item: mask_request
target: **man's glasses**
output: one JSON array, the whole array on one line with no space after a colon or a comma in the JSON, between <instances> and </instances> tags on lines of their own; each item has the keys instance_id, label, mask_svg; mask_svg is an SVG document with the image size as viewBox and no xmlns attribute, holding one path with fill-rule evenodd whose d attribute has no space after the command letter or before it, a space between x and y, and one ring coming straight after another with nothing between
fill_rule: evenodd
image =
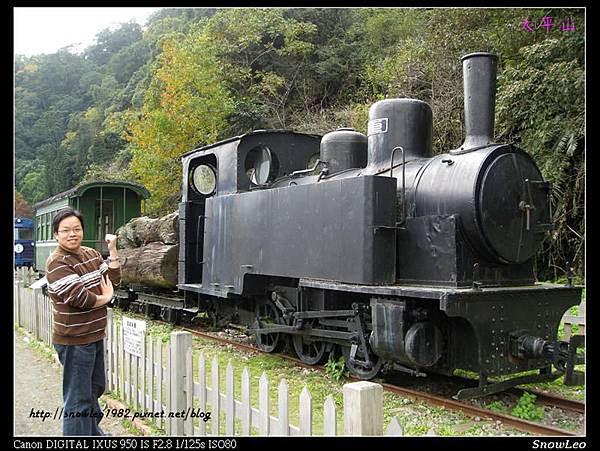
<instances>
[{"instance_id":1,"label":"man's glasses","mask_svg":"<svg viewBox=\"0 0 600 451\"><path fill-rule=\"evenodd\" d=\"M84 231L83 230L82 228L75 228L73 229L64 229L58 230L58 233L66 235L71 234L69 233L73 232L76 234L80 234Z\"/></svg>"}]
</instances>

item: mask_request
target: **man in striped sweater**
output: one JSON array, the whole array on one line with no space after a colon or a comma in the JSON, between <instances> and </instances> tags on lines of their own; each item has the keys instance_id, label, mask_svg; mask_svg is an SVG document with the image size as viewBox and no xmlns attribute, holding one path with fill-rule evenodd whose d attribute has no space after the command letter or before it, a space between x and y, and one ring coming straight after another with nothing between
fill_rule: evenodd
<instances>
[{"instance_id":1,"label":"man in striped sweater","mask_svg":"<svg viewBox=\"0 0 600 451\"><path fill-rule=\"evenodd\" d=\"M98 424L103 416L98 401L105 388L104 351L103 340L105 333L107 313L106 306L113 298L113 286L120 286L121 272L116 246L116 235L107 235L109 254L106 264L98 251L81 245L83 237L83 217L78 211L68 208L58 212L53 221L53 231L59 245L46 263L46 276L48 283L48 292L53 302L53 343L63 367L63 398L64 402L63 435L104 435Z\"/></svg>"}]
</instances>

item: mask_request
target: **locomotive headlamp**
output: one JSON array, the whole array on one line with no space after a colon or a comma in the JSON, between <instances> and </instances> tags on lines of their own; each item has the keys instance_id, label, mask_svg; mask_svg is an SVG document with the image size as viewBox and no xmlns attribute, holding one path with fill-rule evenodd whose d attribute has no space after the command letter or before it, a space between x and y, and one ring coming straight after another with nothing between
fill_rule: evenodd
<instances>
[{"instance_id":1,"label":"locomotive headlamp","mask_svg":"<svg viewBox=\"0 0 600 451\"><path fill-rule=\"evenodd\" d=\"M215 171L211 166L207 165L200 165L193 170L192 175L192 184L195 190L204 195L208 195L212 194L215 190L216 186L216 175Z\"/></svg>"}]
</instances>

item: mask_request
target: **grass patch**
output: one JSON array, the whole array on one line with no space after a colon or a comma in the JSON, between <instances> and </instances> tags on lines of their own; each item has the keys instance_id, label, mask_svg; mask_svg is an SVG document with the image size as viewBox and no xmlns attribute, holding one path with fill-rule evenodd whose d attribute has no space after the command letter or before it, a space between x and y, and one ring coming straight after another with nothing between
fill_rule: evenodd
<instances>
[{"instance_id":1,"label":"grass patch","mask_svg":"<svg viewBox=\"0 0 600 451\"><path fill-rule=\"evenodd\" d=\"M509 412L509 408L503 402L498 400L484 406L487 408L495 412L506 414L510 413Z\"/></svg>"},{"instance_id":2,"label":"grass patch","mask_svg":"<svg viewBox=\"0 0 600 451\"><path fill-rule=\"evenodd\" d=\"M511 412L513 416L527 420L532 421L538 421L544 418L544 408L535 406L536 395L526 392L525 391Z\"/></svg>"},{"instance_id":3,"label":"grass patch","mask_svg":"<svg viewBox=\"0 0 600 451\"><path fill-rule=\"evenodd\" d=\"M343 356L339 356L337 360L330 356L327 362L324 366L326 374L334 381L339 383L347 379L349 375L349 371L345 364L345 360Z\"/></svg>"}]
</instances>

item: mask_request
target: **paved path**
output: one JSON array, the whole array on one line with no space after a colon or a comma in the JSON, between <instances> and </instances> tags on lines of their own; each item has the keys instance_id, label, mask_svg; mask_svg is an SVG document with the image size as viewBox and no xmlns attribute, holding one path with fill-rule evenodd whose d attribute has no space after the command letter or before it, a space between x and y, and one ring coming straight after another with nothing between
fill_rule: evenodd
<instances>
[{"instance_id":1,"label":"paved path","mask_svg":"<svg viewBox=\"0 0 600 451\"><path fill-rule=\"evenodd\" d=\"M56 409L63 407L62 392L62 366L58 363L51 363L40 351L30 348L27 342L30 338L15 331L14 336L14 420L14 435L39 436L62 436L62 420L56 420L52 418ZM121 425L119 420L112 417L103 418L100 426L108 434L115 436L133 435ZM44 421L40 418L29 417L33 408L34 413L40 410L51 412L52 416Z\"/></svg>"}]
</instances>

